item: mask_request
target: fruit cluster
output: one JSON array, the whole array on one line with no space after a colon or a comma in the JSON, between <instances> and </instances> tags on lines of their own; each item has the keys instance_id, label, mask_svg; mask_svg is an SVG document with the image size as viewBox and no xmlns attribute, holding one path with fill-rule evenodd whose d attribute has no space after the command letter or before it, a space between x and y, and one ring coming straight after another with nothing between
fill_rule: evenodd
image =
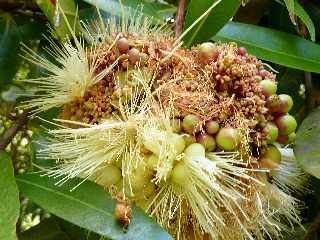
<instances>
[{"instance_id":1,"label":"fruit cluster","mask_svg":"<svg viewBox=\"0 0 320 240\"><path fill-rule=\"evenodd\" d=\"M88 178L106 187L121 203L116 211L116 218L127 228L131 218L129 203L138 205L151 215L174 236L181 239L190 239L191 232L195 239L264 239L265 235L279 237L282 224L283 218L291 225L299 222L294 198L281 189L301 188L300 174L290 156L283 159L281 146L294 141L294 132L297 126L295 119L288 113L294 104L292 98L285 94L277 94L276 77L265 64L248 54L246 49L231 43L227 44L206 42L187 50L171 35L141 20L124 24L119 28L116 21L108 23L108 28L98 30L99 41L95 41L95 34L87 33L94 44L86 49L78 42L76 50L70 41L64 49L65 59L59 59L63 67L52 78L59 83L48 99L41 95L40 100L31 101L31 105L43 108L48 103L62 106L61 121L69 127L49 131L55 139L42 153L59 160L59 167L48 171L50 176L62 177L61 183L75 176ZM73 82L70 80L73 75L80 77ZM288 172L295 173L294 177L286 176ZM63 78L66 83L59 92ZM79 83L84 83L83 88L79 88ZM89 71L83 71L83 67L87 67ZM54 84L49 82L50 90ZM80 76L81 71L87 74Z\"/></svg>"}]
</instances>

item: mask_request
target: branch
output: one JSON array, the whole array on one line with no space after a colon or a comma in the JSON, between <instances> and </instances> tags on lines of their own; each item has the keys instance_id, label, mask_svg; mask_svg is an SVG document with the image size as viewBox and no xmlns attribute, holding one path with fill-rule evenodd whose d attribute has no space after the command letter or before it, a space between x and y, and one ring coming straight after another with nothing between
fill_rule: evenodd
<instances>
[{"instance_id":1,"label":"branch","mask_svg":"<svg viewBox=\"0 0 320 240\"><path fill-rule=\"evenodd\" d=\"M181 34L183 29L184 17L185 12L186 0L179 0L179 3L176 16L175 23L175 36L178 38Z\"/></svg>"},{"instance_id":2,"label":"branch","mask_svg":"<svg viewBox=\"0 0 320 240\"><path fill-rule=\"evenodd\" d=\"M0 151L5 149L8 144L10 143L13 138L21 128L23 126L27 123L28 119L28 111L24 111L23 113L17 116L16 120L9 129L6 130L6 131L0 140Z\"/></svg>"}]
</instances>

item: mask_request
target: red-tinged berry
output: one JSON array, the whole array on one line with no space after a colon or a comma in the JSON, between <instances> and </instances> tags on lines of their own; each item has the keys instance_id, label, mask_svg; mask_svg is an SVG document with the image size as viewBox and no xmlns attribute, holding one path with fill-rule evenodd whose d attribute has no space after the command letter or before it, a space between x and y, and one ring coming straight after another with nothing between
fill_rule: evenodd
<instances>
[{"instance_id":1,"label":"red-tinged berry","mask_svg":"<svg viewBox=\"0 0 320 240\"><path fill-rule=\"evenodd\" d=\"M116 45L120 53L126 53L129 49L129 43L127 39L128 38L123 37L119 39L118 39L116 43Z\"/></svg>"},{"instance_id":2,"label":"red-tinged berry","mask_svg":"<svg viewBox=\"0 0 320 240\"><path fill-rule=\"evenodd\" d=\"M209 152L214 151L216 147L216 143L215 139L211 135L205 134L199 134L197 137L197 142L204 146L205 150Z\"/></svg>"},{"instance_id":3,"label":"red-tinged berry","mask_svg":"<svg viewBox=\"0 0 320 240\"><path fill-rule=\"evenodd\" d=\"M282 135L288 135L296 130L297 124L297 123L294 117L288 114L280 116L275 120L275 123L277 126L279 130L279 134Z\"/></svg>"},{"instance_id":4,"label":"red-tinged berry","mask_svg":"<svg viewBox=\"0 0 320 240\"><path fill-rule=\"evenodd\" d=\"M215 121L210 120L212 121L208 121L205 126L207 133L212 134L214 134L218 132L219 130L219 123Z\"/></svg>"},{"instance_id":5,"label":"red-tinged berry","mask_svg":"<svg viewBox=\"0 0 320 240\"><path fill-rule=\"evenodd\" d=\"M138 49L134 48L133 48L129 50L128 53L130 63L135 64L140 60L140 51Z\"/></svg>"},{"instance_id":6,"label":"red-tinged berry","mask_svg":"<svg viewBox=\"0 0 320 240\"><path fill-rule=\"evenodd\" d=\"M216 48L214 44L210 42L204 42L206 43L202 43L199 47L199 54L200 60L206 63L211 60L214 59L216 51Z\"/></svg>"},{"instance_id":7,"label":"red-tinged berry","mask_svg":"<svg viewBox=\"0 0 320 240\"><path fill-rule=\"evenodd\" d=\"M185 116L182 123L182 128L183 126L184 131L190 134L194 134L196 132L200 122L200 118L197 116L192 114L188 114L190 115Z\"/></svg>"},{"instance_id":8,"label":"red-tinged berry","mask_svg":"<svg viewBox=\"0 0 320 240\"><path fill-rule=\"evenodd\" d=\"M273 123L272 122L268 122L265 127L264 127L262 131L266 134L267 138L267 143L272 143L276 141L278 136L278 130L277 126Z\"/></svg>"},{"instance_id":9,"label":"red-tinged berry","mask_svg":"<svg viewBox=\"0 0 320 240\"><path fill-rule=\"evenodd\" d=\"M268 73L268 71L264 69L260 69L262 70L259 70L258 74L263 78L261 79L265 79L267 77Z\"/></svg>"},{"instance_id":10,"label":"red-tinged berry","mask_svg":"<svg viewBox=\"0 0 320 240\"><path fill-rule=\"evenodd\" d=\"M221 128L216 137L216 142L219 147L220 148L227 151L231 151L237 148L240 142L240 134L238 130L233 128Z\"/></svg>"},{"instance_id":11,"label":"red-tinged berry","mask_svg":"<svg viewBox=\"0 0 320 240\"><path fill-rule=\"evenodd\" d=\"M276 140L278 143L283 144L287 144L289 142L289 138L288 135L279 135Z\"/></svg>"},{"instance_id":12,"label":"red-tinged berry","mask_svg":"<svg viewBox=\"0 0 320 240\"><path fill-rule=\"evenodd\" d=\"M269 145L265 151L263 152L261 157L259 161L261 167L271 169L278 169L281 161L281 154L279 150L274 146L273 145Z\"/></svg>"},{"instance_id":13,"label":"red-tinged berry","mask_svg":"<svg viewBox=\"0 0 320 240\"><path fill-rule=\"evenodd\" d=\"M246 56L247 55L247 51L246 48L242 47L239 47L237 50L237 54L241 56Z\"/></svg>"},{"instance_id":14,"label":"red-tinged berry","mask_svg":"<svg viewBox=\"0 0 320 240\"><path fill-rule=\"evenodd\" d=\"M263 80L259 83L263 94L268 97L269 96L270 96L276 93L277 89L277 85L276 82L273 81L269 79L264 79L266 80Z\"/></svg>"},{"instance_id":15,"label":"red-tinged berry","mask_svg":"<svg viewBox=\"0 0 320 240\"><path fill-rule=\"evenodd\" d=\"M280 94L279 97L280 103L279 112L282 113L288 113L291 109L293 105L293 101L291 97L292 96L290 96L286 94Z\"/></svg>"},{"instance_id":16,"label":"red-tinged berry","mask_svg":"<svg viewBox=\"0 0 320 240\"><path fill-rule=\"evenodd\" d=\"M278 95L274 94L274 95L269 96L267 99L266 105L270 113L273 114L279 113L280 109L280 99Z\"/></svg>"},{"instance_id":17,"label":"red-tinged berry","mask_svg":"<svg viewBox=\"0 0 320 240\"><path fill-rule=\"evenodd\" d=\"M131 221L132 213L132 211L129 205L124 201L119 201L116 205L114 212L115 219L121 224L124 229L127 229Z\"/></svg>"}]
</instances>

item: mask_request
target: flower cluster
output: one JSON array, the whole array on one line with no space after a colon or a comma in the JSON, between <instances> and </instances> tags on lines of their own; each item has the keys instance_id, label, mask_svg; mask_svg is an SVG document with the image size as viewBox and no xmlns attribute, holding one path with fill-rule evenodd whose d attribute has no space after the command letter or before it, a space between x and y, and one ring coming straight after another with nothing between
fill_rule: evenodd
<instances>
[{"instance_id":1,"label":"flower cluster","mask_svg":"<svg viewBox=\"0 0 320 240\"><path fill-rule=\"evenodd\" d=\"M55 46L52 52L56 57L57 64L35 55L27 55L29 59L47 70L48 76L27 81L38 85L38 92L24 105L35 108L35 113L54 107L61 107L60 128L48 131L53 137L48 146L38 154L44 157L57 160L57 167L46 170L49 176L58 177L61 184L73 177L80 177L94 181L102 185L116 197L120 195L125 204L137 204L153 217L177 239L248 239L281 238L281 234L295 224L299 224L299 201L289 194L295 191L304 191L305 177L296 165L292 149L283 147L294 140L297 123L289 113L293 103L291 97L285 94L277 95L276 75L270 71L268 66L247 53L246 49L235 44L213 43L209 42L187 49L163 26L154 26L149 19L139 15L134 18L118 20L110 18L106 24L102 21L85 26L86 31L84 36L88 45L74 37L73 44L69 41L61 48Z\"/></svg>"}]
</instances>

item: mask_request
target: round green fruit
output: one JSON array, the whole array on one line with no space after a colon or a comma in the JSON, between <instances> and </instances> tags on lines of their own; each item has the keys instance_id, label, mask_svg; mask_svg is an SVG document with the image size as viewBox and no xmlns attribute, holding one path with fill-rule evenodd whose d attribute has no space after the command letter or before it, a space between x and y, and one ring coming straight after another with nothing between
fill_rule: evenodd
<instances>
[{"instance_id":1,"label":"round green fruit","mask_svg":"<svg viewBox=\"0 0 320 240\"><path fill-rule=\"evenodd\" d=\"M174 145L175 153L178 154L182 153L185 148L186 145L184 140L183 135L178 135L180 134L172 133L174 134L170 134L170 143L171 143L173 147Z\"/></svg>"},{"instance_id":2,"label":"round green fruit","mask_svg":"<svg viewBox=\"0 0 320 240\"><path fill-rule=\"evenodd\" d=\"M278 130L277 126L273 123L272 122L268 122L265 127L264 127L262 131L267 135L267 143L272 143L276 141L278 136Z\"/></svg>"},{"instance_id":3,"label":"round green fruit","mask_svg":"<svg viewBox=\"0 0 320 240\"><path fill-rule=\"evenodd\" d=\"M204 146L205 150L209 152L214 151L216 147L216 143L215 139L211 135L205 134L199 134L197 137L197 142Z\"/></svg>"},{"instance_id":4,"label":"round green fruit","mask_svg":"<svg viewBox=\"0 0 320 240\"><path fill-rule=\"evenodd\" d=\"M216 137L216 142L219 147L220 148L227 151L231 151L235 149L236 149L240 142L240 134L238 130L233 128L228 127L226 128L221 128Z\"/></svg>"},{"instance_id":5,"label":"round green fruit","mask_svg":"<svg viewBox=\"0 0 320 240\"><path fill-rule=\"evenodd\" d=\"M206 43L202 43L199 47L199 54L201 59L204 60L209 60L214 58L216 52L216 48L214 44L210 42L204 42Z\"/></svg>"},{"instance_id":6,"label":"round green fruit","mask_svg":"<svg viewBox=\"0 0 320 240\"><path fill-rule=\"evenodd\" d=\"M197 128L200 122L200 118L199 117L195 115L190 114L186 116L185 116L182 123L182 128L183 126L184 131L190 134L194 134L197 130L196 128Z\"/></svg>"},{"instance_id":7,"label":"round green fruit","mask_svg":"<svg viewBox=\"0 0 320 240\"><path fill-rule=\"evenodd\" d=\"M188 182L189 171L188 167L182 162L179 162L173 169L171 175L171 180L175 183L180 185L187 184L188 184L189 180Z\"/></svg>"},{"instance_id":8,"label":"round green fruit","mask_svg":"<svg viewBox=\"0 0 320 240\"><path fill-rule=\"evenodd\" d=\"M282 135L288 135L296 130L297 124L297 123L294 117L288 114L278 117L275 121L275 125L276 124L279 130L279 134Z\"/></svg>"},{"instance_id":9,"label":"round green fruit","mask_svg":"<svg viewBox=\"0 0 320 240\"><path fill-rule=\"evenodd\" d=\"M288 113L291 109L293 105L293 101L291 97L292 96L290 96L286 94L280 94L279 97L280 103L279 112L282 113Z\"/></svg>"},{"instance_id":10,"label":"round green fruit","mask_svg":"<svg viewBox=\"0 0 320 240\"><path fill-rule=\"evenodd\" d=\"M274 146L273 145L269 145L266 150L262 155L259 161L261 167L271 169L278 169L281 161L281 154L279 150Z\"/></svg>"},{"instance_id":11,"label":"round green fruit","mask_svg":"<svg viewBox=\"0 0 320 240\"><path fill-rule=\"evenodd\" d=\"M274 114L279 112L280 110L280 103L281 103L280 99L278 95L275 94L270 96L267 99L266 104L268 109L270 113Z\"/></svg>"},{"instance_id":12,"label":"round green fruit","mask_svg":"<svg viewBox=\"0 0 320 240\"><path fill-rule=\"evenodd\" d=\"M113 165L107 165L98 171L97 178L97 182L102 185L105 186L109 187L109 186L117 184L121 179L122 177L121 170L117 167Z\"/></svg>"},{"instance_id":13,"label":"round green fruit","mask_svg":"<svg viewBox=\"0 0 320 240\"><path fill-rule=\"evenodd\" d=\"M198 143L194 143L190 145L185 149L185 151L184 152L186 156L191 156L189 157L198 156L203 156L204 158L205 154L205 150L204 146Z\"/></svg>"},{"instance_id":14,"label":"round green fruit","mask_svg":"<svg viewBox=\"0 0 320 240\"><path fill-rule=\"evenodd\" d=\"M277 89L277 85L276 82L273 81L269 79L264 79L266 80L263 80L259 83L262 90L262 93L266 96L270 96L276 93Z\"/></svg>"},{"instance_id":15,"label":"round green fruit","mask_svg":"<svg viewBox=\"0 0 320 240\"><path fill-rule=\"evenodd\" d=\"M191 144L196 143L196 139L195 136L188 134L184 134L181 136L183 136L185 143L186 146L189 146Z\"/></svg>"},{"instance_id":16,"label":"round green fruit","mask_svg":"<svg viewBox=\"0 0 320 240\"><path fill-rule=\"evenodd\" d=\"M210 120L212 121L208 121L205 126L207 133L212 134L214 134L218 132L219 130L219 123L215 121Z\"/></svg>"}]
</instances>

